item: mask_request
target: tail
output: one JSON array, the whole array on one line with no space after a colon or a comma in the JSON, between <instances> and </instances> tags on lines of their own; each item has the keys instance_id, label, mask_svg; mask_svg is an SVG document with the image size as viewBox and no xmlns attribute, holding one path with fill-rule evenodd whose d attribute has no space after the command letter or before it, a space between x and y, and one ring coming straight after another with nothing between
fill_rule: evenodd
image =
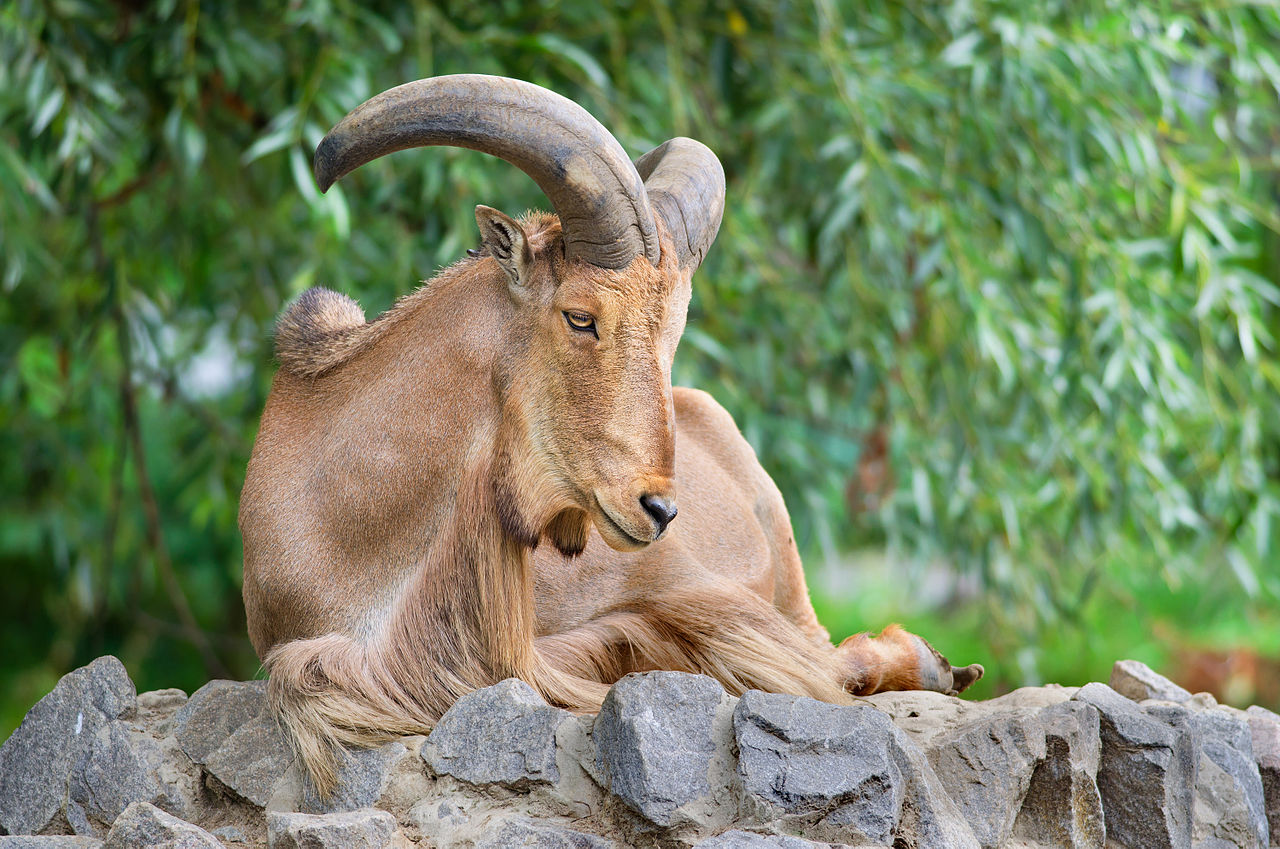
<instances>
[{"instance_id":1,"label":"tail","mask_svg":"<svg viewBox=\"0 0 1280 849\"><path fill-rule=\"evenodd\" d=\"M360 332L367 327L364 312L353 299L322 287L312 287L304 292L281 316L276 324L275 343L277 357L285 368L303 377L315 377L347 360L363 346L366 334Z\"/></svg>"},{"instance_id":2,"label":"tail","mask_svg":"<svg viewBox=\"0 0 1280 849\"><path fill-rule=\"evenodd\" d=\"M268 673L268 701L321 798L327 798L336 787L340 762L346 759L346 746L371 747L404 735L428 733L460 696L498 680L474 670L466 677L440 666L424 664L414 652L398 652L393 645L375 650L337 633L279 644L266 655L263 665ZM518 674L552 704L579 712L597 712L609 686L556 667L534 652L533 667Z\"/></svg>"},{"instance_id":3,"label":"tail","mask_svg":"<svg viewBox=\"0 0 1280 849\"><path fill-rule=\"evenodd\" d=\"M270 650L263 662L269 676L267 697L320 797L328 797L336 786L339 764L345 757L345 745L369 747L408 734L428 733L444 711L438 705L426 704L397 681L380 658L350 638L337 634L283 643Z\"/></svg>"}]
</instances>

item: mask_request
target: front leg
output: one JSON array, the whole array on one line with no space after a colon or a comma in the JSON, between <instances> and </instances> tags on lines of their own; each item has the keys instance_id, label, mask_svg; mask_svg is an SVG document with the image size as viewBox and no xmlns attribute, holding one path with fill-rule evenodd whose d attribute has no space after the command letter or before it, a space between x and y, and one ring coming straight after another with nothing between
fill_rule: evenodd
<instances>
[{"instance_id":1,"label":"front leg","mask_svg":"<svg viewBox=\"0 0 1280 849\"><path fill-rule=\"evenodd\" d=\"M877 636L865 633L852 636L843 641L837 649L844 662L847 673L845 688L854 695L868 695L881 691L922 689L957 695L982 677L984 670L980 663L955 668L924 639L896 625L890 625Z\"/></svg>"}]
</instances>

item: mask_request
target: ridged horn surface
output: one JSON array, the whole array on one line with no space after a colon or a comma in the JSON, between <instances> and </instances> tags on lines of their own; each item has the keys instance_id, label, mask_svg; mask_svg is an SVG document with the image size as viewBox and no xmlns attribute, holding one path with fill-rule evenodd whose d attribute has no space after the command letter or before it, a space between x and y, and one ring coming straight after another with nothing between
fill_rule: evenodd
<instances>
[{"instance_id":1,"label":"ridged horn surface","mask_svg":"<svg viewBox=\"0 0 1280 849\"><path fill-rule=\"evenodd\" d=\"M719 160L709 148L694 139L676 137L667 141L640 157L634 164L644 184L652 209L662 218L675 244L681 266L698 268L718 233L723 214L725 201L725 175Z\"/></svg>"},{"instance_id":2,"label":"ridged horn surface","mask_svg":"<svg viewBox=\"0 0 1280 849\"><path fill-rule=\"evenodd\" d=\"M606 269L625 268L639 254L657 266L660 252L656 226L642 179L615 138L582 107L559 95L528 82L488 75L451 75L418 80L383 92L357 107L329 132L315 152L315 176L323 191L358 166L393 152L415 147L445 145L477 150L503 159L527 173L548 197L561 221L567 255Z\"/></svg>"}]
</instances>

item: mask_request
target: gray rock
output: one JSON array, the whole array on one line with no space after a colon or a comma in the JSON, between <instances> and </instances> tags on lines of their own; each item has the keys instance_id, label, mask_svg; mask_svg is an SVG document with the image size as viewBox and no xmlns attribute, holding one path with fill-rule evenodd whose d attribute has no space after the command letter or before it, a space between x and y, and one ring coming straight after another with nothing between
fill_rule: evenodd
<instances>
[{"instance_id":1,"label":"gray rock","mask_svg":"<svg viewBox=\"0 0 1280 849\"><path fill-rule=\"evenodd\" d=\"M565 711L551 707L526 683L518 679L507 679L495 685L471 693L458 700L441 719L422 748L422 757L435 773L452 776L473 784L495 783L515 788L523 788L533 784L554 783L560 779L556 761L555 729L572 715Z\"/></svg>"},{"instance_id":2,"label":"gray rock","mask_svg":"<svg viewBox=\"0 0 1280 849\"><path fill-rule=\"evenodd\" d=\"M188 700L186 692L178 688L167 688L137 694L137 706L140 711L144 710L161 711L172 709L177 709L184 705Z\"/></svg>"},{"instance_id":3,"label":"gray rock","mask_svg":"<svg viewBox=\"0 0 1280 849\"><path fill-rule=\"evenodd\" d=\"M979 845L923 755L884 714L872 707L831 705L803 697L749 691L742 697L734 713L734 729L739 751L738 771L744 794L762 805L756 817L763 822L785 814L815 836L886 844L895 843L935 847Z\"/></svg>"},{"instance_id":4,"label":"gray rock","mask_svg":"<svg viewBox=\"0 0 1280 849\"><path fill-rule=\"evenodd\" d=\"M1004 844L1012 832L1015 818L1031 783L1033 773L1046 754L1044 728L1032 711L1021 710L1000 713L967 723L934 743L928 753L929 759L942 784L961 810L982 846L991 849Z\"/></svg>"},{"instance_id":5,"label":"gray rock","mask_svg":"<svg viewBox=\"0 0 1280 849\"><path fill-rule=\"evenodd\" d=\"M696 843L693 849L814 849L828 845L811 842L801 838L788 835L765 835L734 829Z\"/></svg>"},{"instance_id":6,"label":"gray rock","mask_svg":"<svg viewBox=\"0 0 1280 849\"><path fill-rule=\"evenodd\" d=\"M104 843L100 839L83 836L41 836L22 835L18 836L0 836L0 849L100 849Z\"/></svg>"},{"instance_id":7,"label":"gray rock","mask_svg":"<svg viewBox=\"0 0 1280 849\"><path fill-rule=\"evenodd\" d=\"M1214 838L1239 846L1265 846L1269 841L1263 786L1254 757L1250 727L1247 719L1222 710L1207 710L1191 714L1190 721L1200 740L1201 759L1196 787L1196 806L1192 837L1197 845Z\"/></svg>"},{"instance_id":8,"label":"gray rock","mask_svg":"<svg viewBox=\"0 0 1280 849\"><path fill-rule=\"evenodd\" d=\"M132 715L136 708L136 691L123 666L116 657L106 656L68 674L29 711L21 724L0 748L0 830L10 834L32 834L43 830L64 806L72 773L82 768L94 748L100 732L115 721Z\"/></svg>"},{"instance_id":9,"label":"gray rock","mask_svg":"<svg viewBox=\"0 0 1280 849\"><path fill-rule=\"evenodd\" d=\"M155 800L143 799L152 802L165 811L189 822L200 819L206 793L204 770L187 757L171 734L155 739L160 732L155 729L169 726L172 713L167 717L157 717L155 725L145 724L139 728L136 720L130 723L130 735L133 740L135 753L146 762L146 768L161 790L161 797Z\"/></svg>"},{"instance_id":10,"label":"gray rock","mask_svg":"<svg viewBox=\"0 0 1280 849\"><path fill-rule=\"evenodd\" d=\"M598 836L559 827L544 825L524 820L511 820L483 835L475 844L476 849L513 849L517 847L529 847L533 849L620 849L619 844Z\"/></svg>"},{"instance_id":11,"label":"gray rock","mask_svg":"<svg viewBox=\"0 0 1280 849\"><path fill-rule=\"evenodd\" d=\"M1259 770L1264 792L1264 806L1269 824L1270 842L1273 847L1280 847L1280 716L1259 706L1251 706L1246 713L1250 729L1254 758Z\"/></svg>"},{"instance_id":12,"label":"gray rock","mask_svg":"<svg viewBox=\"0 0 1280 849\"><path fill-rule=\"evenodd\" d=\"M240 681L215 680L196 691L174 716L172 724L173 734L184 753L237 795L257 806L264 807L268 802L276 785L294 758L287 741L268 707L265 681Z\"/></svg>"},{"instance_id":13,"label":"gray rock","mask_svg":"<svg viewBox=\"0 0 1280 849\"><path fill-rule=\"evenodd\" d=\"M1074 698L1099 710L1102 751L1098 777L1109 842L1146 849L1184 849L1191 846L1191 817L1197 766L1194 735L1185 721L1166 711L1155 718L1131 701L1100 682L1082 686Z\"/></svg>"},{"instance_id":14,"label":"gray rock","mask_svg":"<svg viewBox=\"0 0 1280 849\"><path fill-rule=\"evenodd\" d=\"M1036 767L1014 824L1014 836L1028 844L1079 849L1103 849L1106 833L1101 794L1096 781L1101 755L1099 712L1090 704L1069 701L1044 709L1037 717L1044 727L1045 757Z\"/></svg>"},{"instance_id":15,"label":"gray rock","mask_svg":"<svg viewBox=\"0 0 1280 849\"><path fill-rule=\"evenodd\" d=\"M221 843L204 829L168 814L145 802L135 802L128 806L112 825L102 849L137 849L144 846L153 849L221 849Z\"/></svg>"},{"instance_id":16,"label":"gray rock","mask_svg":"<svg viewBox=\"0 0 1280 849\"><path fill-rule=\"evenodd\" d=\"M380 798L389 775L398 761L409 755L408 750L402 743L391 741L378 748L348 749L345 760L340 764L337 787L329 798L321 799L308 777L303 776L304 791L299 806L302 812L317 814L351 811L374 806Z\"/></svg>"},{"instance_id":17,"label":"gray rock","mask_svg":"<svg viewBox=\"0 0 1280 849\"><path fill-rule=\"evenodd\" d=\"M611 791L636 812L659 826L671 826L676 809L712 793L707 774L715 751L714 722L716 711L726 695L720 684L709 677L677 672L655 672L625 676L609 690L591 732L596 746L596 771L605 778Z\"/></svg>"},{"instance_id":18,"label":"gray rock","mask_svg":"<svg viewBox=\"0 0 1280 849\"><path fill-rule=\"evenodd\" d=\"M266 681L243 681L214 680L197 690L179 710L174 718L173 732L184 752L197 764L204 764L232 734L263 713L267 712Z\"/></svg>"},{"instance_id":19,"label":"gray rock","mask_svg":"<svg viewBox=\"0 0 1280 849\"><path fill-rule=\"evenodd\" d=\"M358 811L318 815L295 813L267 812L268 849L380 849L390 845L397 826L395 818L385 811L367 809Z\"/></svg>"},{"instance_id":20,"label":"gray rock","mask_svg":"<svg viewBox=\"0 0 1280 849\"><path fill-rule=\"evenodd\" d=\"M143 748L158 748L152 739L143 735L132 735L121 722L112 722L99 728L93 736L86 757L73 769L69 782L68 819L78 833L89 833L92 829L85 820L91 820L106 827L114 822L134 802L165 803L167 795L152 772Z\"/></svg>"},{"instance_id":21,"label":"gray rock","mask_svg":"<svg viewBox=\"0 0 1280 849\"><path fill-rule=\"evenodd\" d=\"M1120 660L1115 663L1110 677L1109 686L1118 693L1134 701L1140 701L1151 699L1182 703L1191 699L1193 694L1136 660Z\"/></svg>"},{"instance_id":22,"label":"gray rock","mask_svg":"<svg viewBox=\"0 0 1280 849\"><path fill-rule=\"evenodd\" d=\"M211 834L225 843L247 843L248 839L241 829L235 826L230 825L212 829Z\"/></svg>"},{"instance_id":23,"label":"gray rock","mask_svg":"<svg viewBox=\"0 0 1280 849\"><path fill-rule=\"evenodd\" d=\"M209 753L204 763L205 770L244 799L260 807L265 807L272 795L273 790L294 758L285 736L270 711L265 711L247 722L223 740L216 750Z\"/></svg>"}]
</instances>

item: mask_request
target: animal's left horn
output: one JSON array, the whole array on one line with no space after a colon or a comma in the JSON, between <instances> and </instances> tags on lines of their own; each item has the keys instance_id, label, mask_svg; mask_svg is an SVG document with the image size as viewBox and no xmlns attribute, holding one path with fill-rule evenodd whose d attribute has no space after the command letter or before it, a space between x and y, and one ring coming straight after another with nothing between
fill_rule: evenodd
<instances>
[{"instance_id":1,"label":"animal's left horn","mask_svg":"<svg viewBox=\"0 0 1280 849\"><path fill-rule=\"evenodd\" d=\"M412 147L447 145L477 150L507 160L531 176L551 201L561 221L567 255L605 269L625 268L640 254L655 266L660 261L657 228L642 181L629 158L614 137L582 107L555 93L524 81L484 75L451 75L418 80L380 93L352 111L322 140L315 153L315 175L322 190L353 169L380 156Z\"/></svg>"},{"instance_id":2,"label":"animal's left horn","mask_svg":"<svg viewBox=\"0 0 1280 849\"><path fill-rule=\"evenodd\" d=\"M725 201L725 175L719 160L708 147L692 139L676 136L636 159L635 166L644 183L651 207L663 219L675 244L681 266L695 269L702 261L715 238L721 223Z\"/></svg>"}]
</instances>

